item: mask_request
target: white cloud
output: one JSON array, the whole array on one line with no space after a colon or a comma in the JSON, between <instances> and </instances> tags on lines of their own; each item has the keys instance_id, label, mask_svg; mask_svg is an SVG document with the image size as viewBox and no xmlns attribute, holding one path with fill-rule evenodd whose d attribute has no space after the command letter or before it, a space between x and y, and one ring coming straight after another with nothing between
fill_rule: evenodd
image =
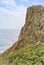
<instances>
[{"instance_id":1,"label":"white cloud","mask_svg":"<svg viewBox=\"0 0 44 65\"><path fill-rule=\"evenodd\" d=\"M23 26L25 17L25 15L10 15L6 16L2 16L4 17L0 19L3 19L0 24L1 27L0 28L3 29L19 29Z\"/></svg>"},{"instance_id":2,"label":"white cloud","mask_svg":"<svg viewBox=\"0 0 44 65\"><path fill-rule=\"evenodd\" d=\"M29 0L20 0L20 2L27 2L28 4Z\"/></svg>"},{"instance_id":3,"label":"white cloud","mask_svg":"<svg viewBox=\"0 0 44 65\"><path fill-rule=\"evenodd\" d=\"M16 3L16 1L14 0L2 0L0 1L8 5L15 5Z\"/></svg>"},{"instance_id":4,"label":"white cloud","mask_svg":"<svg viewBox=\"0 0 44 65\"><path fill-rule=\"evenodd\" d=\"M9 29L10 28L11 29L18 28L19 29L23 26L25 21L24 22L25 18L25 13L26 9L25 6L21 5L23 6L20 6L16 5L16 3L14 0L1 0L1 2L2 2L9 5L15 5L11 7L6 8L4 7L0 7L0 14L1 12L0 18L0 22L1 20L0 25L0 29L6 29L4 28ZM24 0L26 1L28 0ZM14 3L15 3L15 4L14 4Z\"/></svg>"},{"instance_id":5,"label":"white cloud","mask_svg":"<svg viewBox=\"0 0 44 65\"><path fill-rule=\"evenodd\" d=\"M7 5L16 5L17 1L16 3L16 0L0 0L0 2L1 2ZM25 2L29 3L29 0L20 0L21 3Z\"/></svg>"},{"instance_id":6,"label":"white cloud","mask_svg":"<svg viewBox=\"0 0 44 65\"><path fill-rule=\"evenodd\" d=\"M0 6L0 11L3 11L1 12L6 13L1 16L0 17L1 18L0 21L1 21L0 24L0 28L4 29L2 28L6 29L4 28L9 29L10 28L11 29L15 29L16 28L20 29L24 24L25 20L24 22L25 18L25 14L26 8L23 6L15 6L15 8L11 8L9 9L1 7ZM5 16L5 14L6 14L6 15Z\"/></svg>"},{"instance_id":7,"label":"white cloud","mask_svg":"<svg viewBox=\"0 0 44 65\"><path fill-rule=\"evenodd\" d=\"M0 11L4 13L11 13L8 9L1 7L0 6Z\"/></svg>"}]
</instances>

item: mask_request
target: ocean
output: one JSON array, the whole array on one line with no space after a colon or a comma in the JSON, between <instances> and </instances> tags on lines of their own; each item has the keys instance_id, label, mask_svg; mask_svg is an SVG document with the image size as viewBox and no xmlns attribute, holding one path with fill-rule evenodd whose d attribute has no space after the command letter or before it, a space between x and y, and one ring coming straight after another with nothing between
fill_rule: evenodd
<instances>
[{"instance_id":1,"label":"ocean","mask_svg":"<svg viewBox=\"0 0 44 65\"><path fill-rule=\"evenodd\" d=\"M6 50L14 44L18 39L18 37L20 33L20 31L16 29L0 29L0 53L4 52Z\"/></svg>"}]
</instances>

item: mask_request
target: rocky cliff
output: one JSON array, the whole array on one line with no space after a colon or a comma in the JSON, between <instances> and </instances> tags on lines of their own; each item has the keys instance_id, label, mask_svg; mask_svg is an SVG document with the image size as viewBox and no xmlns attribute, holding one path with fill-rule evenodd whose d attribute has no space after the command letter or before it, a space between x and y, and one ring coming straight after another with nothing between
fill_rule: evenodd
<instances>
[{"instance_id":1,"label":"rocky cliff","mask_svg":"<svg viewBox=\"0 0 44 65\"><path fill-rule=\"evenodd\" d=\"M25 25L23 26L21 30L20 35L17 42L16 43L13 48L16 49L21 47L28 43L30 44L35 43L35 45L38 41L39 42L43 41L44 43L44 38L42 40L42 37L44 37L44 11L44 7L40 5L36 6L34 6L27 8L26 17L25 21Z\"/></svg>"}]
</instances>

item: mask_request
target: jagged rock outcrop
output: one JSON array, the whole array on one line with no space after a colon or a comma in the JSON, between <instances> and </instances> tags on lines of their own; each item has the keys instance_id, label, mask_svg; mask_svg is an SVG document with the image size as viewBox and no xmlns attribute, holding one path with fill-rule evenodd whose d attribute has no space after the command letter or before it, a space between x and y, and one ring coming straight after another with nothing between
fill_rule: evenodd
<instances>
[{"instance_id":1,"label":"jagged rock outcrop","mask_svg":"<svg viewBox=\"0 0 44 65\"><path fill-rule=\"evenodd\" d=\"M41 6L42 5L34 6L34 5L32 7L27 8L27 13L26 13L26 20L25 20L25 25L22 27L21 32L19 37L18 40L15 45L13 45L14 47L12 48L16 49L19 48L25 45L26 44L29 43L29 44L32 44L33 42L38 42L38 41L41 41L41 39L42 39L42 41L44 41L44 38L42 39L42 37L44 37L44 6Z\"/></svg>"}]
</instances>

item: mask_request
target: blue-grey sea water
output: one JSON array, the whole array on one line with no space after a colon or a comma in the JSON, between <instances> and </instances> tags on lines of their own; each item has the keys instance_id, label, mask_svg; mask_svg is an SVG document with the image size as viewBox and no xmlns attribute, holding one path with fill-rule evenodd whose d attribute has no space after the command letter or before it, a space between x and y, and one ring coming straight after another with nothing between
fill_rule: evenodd
<instances>
[{"instance_id":1,"label":"blue-grey sea water","mask_svg":"<svg viewBox=\"0 0 44 65\"><path fill-rule=\"evenodd\" d=\"M20 31L16 29L0 29L0 53L1 53L7 49L11 46L17 41Z\"/></svg>"}]
</instances>

